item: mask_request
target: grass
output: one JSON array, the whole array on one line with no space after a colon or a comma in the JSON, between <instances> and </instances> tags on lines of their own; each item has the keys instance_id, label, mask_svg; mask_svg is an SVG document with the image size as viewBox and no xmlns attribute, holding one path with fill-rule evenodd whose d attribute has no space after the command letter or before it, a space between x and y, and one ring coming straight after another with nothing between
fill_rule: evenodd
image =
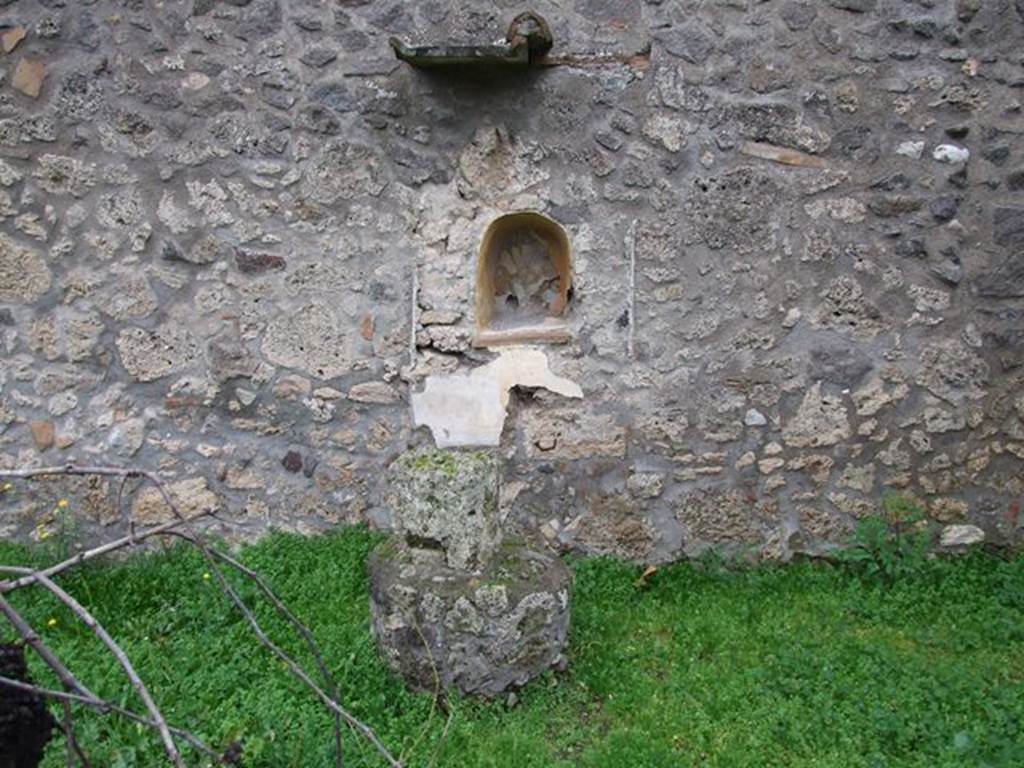
<instances>
[{"instance_id":1,"label":"grass","mask_svg":"<svg viewBox=\"0 0 1024 768\"><path fill-rule=\"evenodd\" d=\"M864 579L851 569L816 563L746 569L680 564L660 570L645 587L635 586L639 568L606 559L576 561L570 672L546 675L520 692L518 706L456 699L449 716L434 708L430 696L408 694L378 660L369 630L364 557L379 538L359 528L317 538L276 535L244 550L241 557L265 576L314 631L339 678L343 701L412 766L652 768L671 766L840 768L1024 766L1024 559L1003 560L981 554L927 563L895 583ZM192 729L217 747L243 737L248 768L331 767L329 718L251 636L209 579L197 554L177 548L157 555L88 567L61 577L61 584L90 607L124 645L173 722ZM126 703L132 702L121 677L94 640L41 592L22 590L14 603L44 630L46 639L95 691ZM164 765L158 743L150 733L115 719L84 713L77 719L81 739L97 765L119 768ZM368 747L349 740L347 766L380 765ZM17 546L0 545L0 562L27 562L40 556ZM46 766L64 765L59 738L48 752ZM284 625L260 611L277 637L287 637Z\"/></svg>"}]
</instances>

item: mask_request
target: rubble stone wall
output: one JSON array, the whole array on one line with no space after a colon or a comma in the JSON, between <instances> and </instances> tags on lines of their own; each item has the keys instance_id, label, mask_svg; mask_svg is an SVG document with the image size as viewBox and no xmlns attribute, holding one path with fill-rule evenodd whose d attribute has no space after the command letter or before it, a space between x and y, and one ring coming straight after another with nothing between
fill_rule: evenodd
<instances>
[{"instance_id":1,"label":"rubble stone wall","mask_svg":"<svg viewBox=\"0 0 1024 768\"><path fill-rule=\"evenodd\" d=\"M580 384L582 400L531 388L512 389L501 441L507 523L570 548L656 561L715 546L777 558L837 543L890 492L914 496L936 522L977 524L994 541L1020 540L1024 468L1024 7L1023 0L541 0L532 6L549 22L556 44L542 66L494 79L418 71L394 58L387 39L491 43L523 7L503 0L0 0L0 355L0 464L25 467L69 462L139 464L159 470L187 510L220 507L224 536L248 538L271 528L312 531L362 519L387 526L386 468L404 449L433 440L412 422L409 401L427 376L474 370L495 356L472 346L477 252L483 232L498 215L538 210L566 228L573 251L569 344L542 346L554 374ZM67 497L87 534L122 524L116 481L17 483L0 497L0 532L7 537L37 534L59 497ZM156 493L128 485L128 507L143 522L168 516Z\"/></svg>"}]
</instances>

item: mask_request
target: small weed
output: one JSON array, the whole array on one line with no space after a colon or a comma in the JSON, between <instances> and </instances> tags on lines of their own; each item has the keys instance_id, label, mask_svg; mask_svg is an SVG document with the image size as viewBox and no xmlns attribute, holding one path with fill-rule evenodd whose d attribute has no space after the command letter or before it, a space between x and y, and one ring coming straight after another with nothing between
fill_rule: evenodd
<instances>
[{"instance_id":1,"label":"small weed","mask_svg":"<svg viewBox=\"0 0 1024 768\"><path fill-rule=\"evenodd\" d=\"M41 516L32 530L31 538L39 544L40 556L52 562L57 562L70 556L79 542L80 523L68 500L61 497L51 511Z\"/></svg>"},{"instance_id":2,"label":"small weed","mask_svg":"<svg viewBox=\"0 0 1024 768\"><path fill-rule=\"evenodd\" d=\"M886 496L883 502L883 514L859 520L850 546L838 554L840 561L856 567L868 578L876 578L889 583L921 571L926 565L934 538L925 518L924 511L913 499L893 494Z\"/></svg>"}]
</instances>

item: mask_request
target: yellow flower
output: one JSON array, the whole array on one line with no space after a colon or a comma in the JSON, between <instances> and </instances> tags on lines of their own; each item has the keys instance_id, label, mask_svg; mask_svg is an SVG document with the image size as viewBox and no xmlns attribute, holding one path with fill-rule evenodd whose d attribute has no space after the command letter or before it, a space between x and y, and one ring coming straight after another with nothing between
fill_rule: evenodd
<instances>
[{"instance_id":1,"label":"yellow flower","mask_svg":"<svg viewBox=\"0 0 1024 768\"><path fill-rule=\"evenodd\" d=\"M211 576L209 572L204 572L202 576L203 580L207 581L210 580Z\"/></svg>"},{"instance_id":2,"label":"yellow flower","mask_svg":"<svg viewBox=\"0 0 1024 768\"><path fill-rule=\"evenodd\" d=\"M46 624L48 628L53 628L57 626L58 622L59 621L55 618L50 618L47 622Z\"/></svg>"},{"instance_id":3,"label":"yellow flower","mask_svg":"<svg viewBox=\"0 0 1024 768\"><path fill-rule=\"evenodd\" d=\"M44 540L50 537L51 533L50 529L42 528L39 533L39 540Z\"/></svg>"},{"instance_id":4,"label":"yellow flower","mask_svg":"<svg viewBox=\"0 0 1024 768\"><path fill-rule=\"evenodd\" d=\"M58 502L57 507L60 509L66 509L69 505L69 503L67 499L60 499Z\"/></svg>"}]
</instances>

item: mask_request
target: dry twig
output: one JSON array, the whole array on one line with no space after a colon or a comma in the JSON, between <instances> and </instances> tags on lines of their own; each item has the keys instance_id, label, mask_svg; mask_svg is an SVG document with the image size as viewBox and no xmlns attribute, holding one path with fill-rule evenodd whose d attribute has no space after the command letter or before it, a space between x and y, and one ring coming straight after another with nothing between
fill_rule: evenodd
<instances>
[{"instance_id":1,"label":"dry twig","mask_svg":"<svg viewBox=\"0 0 1024 768\"><path fill-rule=\"evenodd\" d=\"M31 692L41 696L63 702L80 704L104 714L112 712L150 728L156 728L155 721L110 701L74 693L55 690L13 679L0 676L0 687L6 686ZM179 727L168 725L168 729L178 738L186 742L196 750L216 759L220 755L192 733Z\"/></svg>"},{"instance_id":2,"label":"dry twig","mask_svg":"<svg viewBox=\"0 0 1024 768\"><path fill-rule=\"evenodd\" d=\"M271 603L281 616L288 621L304 640L313 657L332 698L337 701L340 697L336 682L330 672L320 648L308 627L297 618L258 573L222 551L210 548L210 553L214 556L251 580ZM344 760L341 727L342 716L334 711L336 766L342 768ZM176 534L182 538L187 538L185 534Z\"/></svg>"},{"instance_id":3,"label":"dry twig","mask_svg":"<svg viewBox=\"0 0 1024 768\"><path fill-rule=\"evenodd\" d=\"M139 533L135 533L79 553L63 561L38 572L42 576L52 577L62 572L95 558L127 547L136 545L155 536L164 535L173 528L194 522L211 515L211 511L204 511L183 520L176 520L165 523ZM37 573L32 572L27 575L12 581L0 581L0 595L37 582Z\"/></svg>"},{"instance_id":4,"label":"dry twig","mask_svg":"<svg viewBox=\"0 0 1024 768\"><path fill-rule=\"evenodd\" d=\"M182 760L162 713L124 651L95 617L76 600L47 576L29 569L6 566L0 566L0 570L16 573L34 575L37 582L48 590L63 604L71 610L108 649L122 667L132 686L148 710L163 743L168 757L177 768L185 768Z\"/></svg>"},{"instance_id":5,"label":"dry twig","mask_svg":"<svg viewBox=\"0 0 1024 768\"><path fill-rule=\"evenodd\" d=\"M169 727L124 652L88 611L52 581L51 577L94 557L136 544L152 536L173 536L189 543L201 552L223 591L240 612L260 642L280 659L294 676L310 689L334 716L337 765L342 766L342 722L369 741L392 768L402 768L402 763L394 758L372 729L350 713L338 701L338 689L311 631L287 607L259 575L230 556L211 547L192 527L192 523L210 512L186 518L155 473L139 468L69 465L65 466L14 470L0 470L0 478L35 478L45 476L109 476L122 478L117 497L120 503L125 482L130 478L142 478L152 483L177 519L138 534L133 529L130 535L82 553L41 571L7 568L22 575L19 579L0 582L0 609L27 643L35 650L58 676L68 693L40 690L39 694L82 703L102 711L115 711L159 730L169 759L178 767L181 759L171 734L179 735L195 747L191 734ZM100 638L122 666L150 713L149 719L110 705L82 686L2 596L6 593L35 582L45 587L73 611ZM310 649L328 692L314 681L304 668L271 639L220 568L220 562L252 581L279 613L295 628ZM199 749L210 751L199 741Z\"/></svg>"},{"instance_id":6,"label":"dry twig","mask_svg":"<svg viewBox=\"0 0 1024 768\"><path fill-rule=\"evenodd\" d=\"M86 755L78 743L75 733L73 716L70 702L66 700L62 702L63 714L62 725L65 737L67 752L67 764L68 768L74 768L77 762L80 762L84 768L91 768L91 763Z\"/></svg>"},{"instance_id":7,"label":"dry twig","mask_svg":"<svg viewBox=\"0 0 1024 768\"><path fill-rule=\"evenodd\" d=\"M156 727L154 722L125 708L100 698L80 682L67 668L24 619L4 598L0 595L0 610L27 644L38 654L55 674L66 689L66 693L51 690L7 678L0 678L0 683L13 687L26 688L47 697L65 701L83 703L104 713L111 711L150 727ZM197 749L212 755L217 754L196 737L183 729L168 726L170 731Z\"/></svg>"},{"instance_id":8,"label":"dry twig","mask_svg":"<svg viewBox=\"0 0 1024 768\"><path fill-rule=\"evenodd\" d=\"M76 692L84 696L92 698L98 698L75 677L44 642L31 626L10 604L7 600L0 595L0 610L22 638L26 644L36 652L57 676L59 680L66 690Z\"/></svg>"}]
</instances>

